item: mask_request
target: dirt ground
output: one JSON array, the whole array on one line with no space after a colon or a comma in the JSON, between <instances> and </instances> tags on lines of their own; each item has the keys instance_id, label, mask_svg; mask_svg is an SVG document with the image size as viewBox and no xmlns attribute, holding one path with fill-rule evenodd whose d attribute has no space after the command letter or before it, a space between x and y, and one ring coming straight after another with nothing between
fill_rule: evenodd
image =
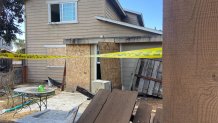
<instances>
[{"instance_id":1,"label":"dirt ground","mask_svg":"<svg viewBox=\"0 0 218 123\"><path fill-rule=\"evenodd\" d=\"M31 114L35 112L37 112L37 110L26 110L25 112L21 112L17 113L13 118L13 116L15 112L15 111L8 113L6 113L2 115L0 115L0 123L12 123L17 119L21 118L27 115ZM148 98L146 98L146 100L151 106L152 104L153 110L151 114L151 117L154 117L156 110L156 108L162 108L162 99ZM2 109L6 109L11 108L12 104L10 101L8 104L6 97L0 97L0 112ZM15 105L17 105L21 104L21 98L15 98ZM55 95L57 95L61 93L58 89L55 91Z\"/></svg>"},{"instance_id":2,"label":"dirt ground","mask_svg":"<svg viewBox=\"0 0 218 123\"><path fill-rule=\"evenodd\" d=\"M13 116L15 112L14 110L13 112L7 113L0 115L0 123L12 123L14 119L20 118L27 115L32 113L36 111L25 112L23 113L17 113L13 118ZM1 97L0 98L0 110L7 109L11 108L12 107L12 103L11 98L8 103L8 101L6 97L7 96L3 96ZM21 104L21 99L19 98L15 98L14 101L14 105L18 105Z\"/></svg>"},{"instance_id":3,"label":"dirt ground","mask_svg":"<svg viewBox=\"0 0 218 123\"><path fill-rule=\"evenodd\" d=\"M157 109L155 108L162 108L163 106L163 100L162 99L150 98L146 98L147 103L151 105L152 105L154 111L155 110Z\"/></svg>"},{"instance_id":4,"label":"dirt ground","mask_svg":"<svg viewBox=\"0 0 218 123\"><path fill-rule=\"evenodd\" d=\"M161 99L150 98L146 98L147 103L151 105L153 109L152 108L150 123L153 123L154 118L156 113L156 109L159 108L161 108L162 110L163 106L163 100Z\"/></svg>"},{"instance_id":5,"label":"dirt ground","mask_svg":"<svg viewBox=\"0 0 218 123\"><path fill-rule=\"evenodd\" d=\"M14 112L7 113L0 116L0 123L12 123L16 120L14 119L18 119L30 114L31 114L35 112L38 112L36 111L32 111L17 113L13 118L13 116L15 112L13 111Z\"/></svg>"}]
</instances>

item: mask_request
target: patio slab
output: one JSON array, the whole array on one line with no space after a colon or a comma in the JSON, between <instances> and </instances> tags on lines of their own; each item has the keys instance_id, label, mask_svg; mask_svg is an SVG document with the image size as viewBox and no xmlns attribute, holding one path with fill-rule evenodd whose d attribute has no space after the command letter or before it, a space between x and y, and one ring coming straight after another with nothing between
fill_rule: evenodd
<instances>
[{"instance_id":1,"label":"patio slab","mask_svg":"<svg viewBox=\"0 0 218 123\"><path fill-rule=\"evenodd\" d=\"M61 93L54 96L48 99L48 105L47 109L63 111L63 112L67 112L69 111L74 107L82 103L84 103L80 106L76 119L76 122L88 105L90 101L87 100L87 97L82 95L83 94L78 93L62 92ZM38 110L39 112L39 108L37 104L34 104L30 106L32 111L33 110ZM26 108L21 111L22 112L27 112L31 110L29 109L30 108ZM42 110L44 108L43 106Z\"/></svg>"}]
</instances>

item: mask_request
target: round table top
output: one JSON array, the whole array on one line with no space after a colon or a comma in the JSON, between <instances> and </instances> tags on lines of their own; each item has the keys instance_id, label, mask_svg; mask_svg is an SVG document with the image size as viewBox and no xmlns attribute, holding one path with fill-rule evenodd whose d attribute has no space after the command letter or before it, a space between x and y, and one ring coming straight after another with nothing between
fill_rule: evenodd
<instances>
[{"instance_id":1,"label":"round table top","mask_svg":"<svg viewBox=\"0 0 218 123\"><path fill-rule=\"evenodd\" d=\"M14 92L28 94L33 94L37 95L44 94L49 94L54 92L55 90L55 88L45 88L45 91L44 92L40 92L38 91L38 87L20 87L22 88L18 88L14 89Z\"/></svg>"}]
</instances>

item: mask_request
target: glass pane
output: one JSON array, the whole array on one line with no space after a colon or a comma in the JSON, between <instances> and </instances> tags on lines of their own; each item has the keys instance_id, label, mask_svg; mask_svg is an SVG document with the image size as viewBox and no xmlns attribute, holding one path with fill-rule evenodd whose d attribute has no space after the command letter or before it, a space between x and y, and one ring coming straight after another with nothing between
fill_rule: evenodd
<instances>
[{"instance_id":1,"label":"glass pane","mask_svg":"<svg viewBox=\"0 0 218 123\"><path fill-rule=\"evenodd\" d=\"M60 22L60 10L58 9L60 9L59 5L60 6L59 4L51 4L51 22Z\"/></svg>"},{"instance_id":2,"label":"glass pane","mask_svg":"<svg viewBox=\"0 0 218 123\"><path fill-rule=\"evenodd\" d=\"M63 4L63 17L62 21L71 21L75 20L75 3L65 3L67 4Z\"/></svg>"}]
</instances>

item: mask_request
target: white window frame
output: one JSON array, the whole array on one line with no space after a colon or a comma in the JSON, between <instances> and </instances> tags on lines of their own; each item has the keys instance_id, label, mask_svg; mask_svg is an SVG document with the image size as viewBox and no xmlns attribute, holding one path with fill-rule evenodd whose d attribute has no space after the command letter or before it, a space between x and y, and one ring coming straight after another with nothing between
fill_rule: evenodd
<instances>
[{"instance_id":1,"label":"white window frame","mask_svg":"<svg viewBox=\"0 0 218 123\"><path fill-rule=\"evenodd\" d=\"M78 6L77 8L78 4L78 0L53 0L51 1L47 1L48 7L48 24L61 24L74 23L78 23ZM71 21L62 21L62 17L60 17L60 22L51 22L51 4L60 4L62 7L60 8L64 9L63 8L63 4L67 4L65 3L75 3L75 20ZM61 13L60 16L63 16L63 14L64 13ZM64 12L63 11L62 9L62 12Z\"/></svg>"}]
</instances>

